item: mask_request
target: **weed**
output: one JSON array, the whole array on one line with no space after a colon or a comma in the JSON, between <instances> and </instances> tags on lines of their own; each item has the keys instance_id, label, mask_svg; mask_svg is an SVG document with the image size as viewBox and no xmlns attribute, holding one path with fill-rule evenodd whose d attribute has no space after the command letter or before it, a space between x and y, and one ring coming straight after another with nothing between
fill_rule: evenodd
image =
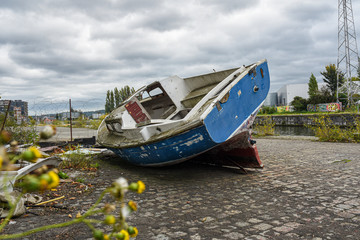
<instances>
[{"instance_id":1,"label":"weed","mask_svg":"<svg viewBox=\"0 0 360 240\"><path fill-rule=\"evenodd\" d=\"M81 183L85 183L85 179L80 177L79 177L75 179L75 181Z\"/></svg>"},{"instance_id":2,"label":"weed","mask_svg":"<svg viewBox=\"0 0 360 240\"><path fill-rule=\"evenodd\" d=\"M17 139L16 140L17 142L21 144L35 144L39 139L39 135L36 130L36 126L34 124L23 122L19 124L16 122L14 118L10 117L8 117L5 123L5 130L11 134L13 140ZM0 114L0 123L2 124L4 120L4 116Z\"/></svg>"},{"instance_id":3,"label":"weed","mask_svg":"<svg viewBox=\"0 0 360 240\"><path fill-rule=\"evenodd\" d=\"M275 127L274 129L275 123L270 116L266 116L257 123L254 125L254 129L256 133L255 135L260 136L265 136L274 135Z\"/></svg>"},{"instance_id":4,"label":"weed","mask_svg":"<svg viewBox=\"0 0 360 240\"><path fill-rule=\"evenodd\" d=\"M332 163L347 163L353 161L349 159L344 159L342 160L335 161Z\"/></svg>"},{"instance_id":5,"label":"weed","mask_svg":"<svg viewBox=\"0 0 360 240\"><path fill-rule=\"evenodd\" d=\"M359 136L360 130L360 118L353 115L353 124L343 127L334 124L328 115L323 114L315 117L310 117L312 124L305 124L305 126L313 130L316 137L318 137L320 141L339 142L360 142Z\"/></svg>"},{"instance_id":6,"label":"weed","mask_svg":"<svg viewBox=\"0 0 360 240\"><path fill-rule=\"evenodd\" d=\"M71 151L69 154L69 152L65 152L61 157L65 160L60 163L59 168L62 169L68 169L72 168L77 169L82 169L87 170L96 168L100 167L98 163L94 163L94 160L92 155L83 153L81 152L79 147L76 147L76 149Z\"/></svg>"},{"instance_id":7,"label":"weed","mask_svg":"<svg viewBox=\"0 0 360 240\"><path fill-rule=\"evenodd\" d=\"M95 129L96 131L99 127L102 121L102 119L93 119L95 120L90 120L90 123L89 128L91 129Z\"/></svg>"},{"instance_id":8,"label":"weed","mask_svg":"<svg viewBox=\"0 0 360 240\"><path fill-rule=\"evenodd\" d=\"M67 179L70 177L64 172L60 171L58 174L61 179Z\"/></svg>"},{"instance_id":9,"label":"weed","mask_svg":"<svg viewBox=\"0 0 360 240\"><path fill-rule=\"evenodd\" d=\"M90 167L93 168L98 169L99 167L99 163L93 163L95 164L90 164Z\"/></svg>"}]
</instances>

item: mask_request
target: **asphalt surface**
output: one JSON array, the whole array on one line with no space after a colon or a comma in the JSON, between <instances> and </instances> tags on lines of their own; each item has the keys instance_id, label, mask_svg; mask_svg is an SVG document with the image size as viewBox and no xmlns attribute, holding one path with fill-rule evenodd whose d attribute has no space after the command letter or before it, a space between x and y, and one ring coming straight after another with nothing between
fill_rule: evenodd
<instances>
[{"instance_id":1,"label":"asphalt surface","mask_svg":"<svg viewBox=\"0 0 360 240\"><path fill-rule=\"evenodd\" d=\"M72 128L72 130L71 131L70 127L56 127L56 135L49 139L48 141L56 142L57 141L70 141L72 136L72 138L73 140L77 138L90 138L94 136L96 136L97 130L95 130L87 128ZM43 129L44 126L39 126L37 127L36 127L39 132Z\"/></svg>"},{"instance_id":2,"label":"asphalt surface","mask_svg":"<svg viewBox=\"0 0 360 240\"><path fill-rule=\"evenodd\" d=\"M98 176L91 180L95 187L93 192L75 200L64 200L63 204L73 207L70 212L73 216L88 209L103 189L110 185L112 181L121 176L125 177L130 181L142 180L148 189L142 194L129 194L129 199L137 201L139 208L127 221L139 229L138 239L164 240L169 239L188 239L192 240L209 239L323 239L360 239L360 145L349 143L322 143L306 139L302 140L266 138L256 139L260 156L265 166L264 170L251 170L245 175L239 170L198 164L190 162L166 168L142 168L125 163L109 152L102 154ZM14 232L23 231L43 224L61 222L69 219L67 211L39 216L30 215L16 219L6 228L6 232ZM91 239L91 234L84 225L53 230L29 236L25 239Z\"/></svg>"}]
</instances>

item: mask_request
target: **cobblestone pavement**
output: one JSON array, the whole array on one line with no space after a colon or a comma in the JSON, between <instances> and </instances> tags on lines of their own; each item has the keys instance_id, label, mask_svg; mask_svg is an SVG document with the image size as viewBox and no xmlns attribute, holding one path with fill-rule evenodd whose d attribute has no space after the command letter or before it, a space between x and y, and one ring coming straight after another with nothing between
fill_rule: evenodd
<instances>
[{"instance_id":1,"label":"cobblestone pavement","mask_svg":"<svg viewBox=\"0 0 360 240\"><path fill-rule=\"evenodd\" d=\"M123 176L132 181L141 180L145 182L147 187L146 192L140 195L130 195L130 198L138 202L139 210L129 218L129 222L137 226L139 230L138 239L164 240L169 239L188 239L192 240L211 239L360 239L360 170L360 145L345 143L323 143L306 140L272 139L256 139L260 156L265 166L264 170L250 170L248 174L241 174L239 170L195 164L190 162L166 168L140 168L121 162L114 155L104 155L104 158L112 159L102 164L99 178L95 179L96 189L92 194L72 203L74 216L81 209L86 210L98 194L116 178ZM68 213L54 216L37 216L15 219L16 223L9 226L7 231L15 232L31 228L45 221L49 223L63 221ZM61 234L72 232L72 237L67 236L66 239L87 239L92 237L82 225L81 227L68 227L30 236L28 239L54 239L54 235L61 239Z\"/></svg>"}]
</instances>

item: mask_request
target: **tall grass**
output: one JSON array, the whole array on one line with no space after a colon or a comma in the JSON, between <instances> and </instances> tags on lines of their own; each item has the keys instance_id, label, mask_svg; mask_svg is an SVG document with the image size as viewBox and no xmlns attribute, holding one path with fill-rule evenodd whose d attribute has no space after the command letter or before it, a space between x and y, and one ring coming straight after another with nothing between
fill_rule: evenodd
<instances>
[{"instance_id":1,"label":"tall grass","mask_svg":"<svg viewBox=\"0 0 360 240\"><path fill-rule=\"evenodd\" d=\"M275 127L275 123L272 119L271 116L266 116L262 118L261 117L260 121L255 124L254 125L254 131L256 136L267 136L274 135L275 131L274 125Z\"/></svg>"},{"instance_id":2,"label":"tall grass","mask_svg":"<svg viewBox=\"0 0 360 240\"><path fill-rule=\"evenodd\" d=\"M360 142L360 117L353 115L353 124L344 126L335 125L328 115L323 114L315 117L310 117L312 124L306 124L305 126L313 130L316 137L318 137L319 141L338 142Z\"/></svg>"}]
</instances>

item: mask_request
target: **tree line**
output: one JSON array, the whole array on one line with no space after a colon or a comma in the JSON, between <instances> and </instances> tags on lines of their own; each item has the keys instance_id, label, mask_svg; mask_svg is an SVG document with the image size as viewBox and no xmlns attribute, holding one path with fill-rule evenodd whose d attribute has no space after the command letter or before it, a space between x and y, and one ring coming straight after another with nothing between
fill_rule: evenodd
<instances>
[{"instance_id":1,"label":"tree line","mask_svg":"<svg viewBox=\"0 0 360 240\"><path fill-rule=\"evenodd\" d=\"M342 106L348 106L347 94L337 91L345 82L344 74L340 70L336 68L335 64L330 64L325 67L325 71L320 72L326 85L319 89L317 79L312 72L308 84L308 93L309 97L308 100L297 95L290 104L293 106L295 111L307 111L307 105L311 104L330 103L339 100L342 104ZM358 77L352 77L352 81L360 81L360 72L358 69ZM360 95L356 93L353 97L355 101L360 99Z\"/></svg>"},{"instance_id":2,"label":"tree line","mask_svg":"<svg viewBox=\"0 0 360 240\"><path fill-rule=\"evenodd\" d=\"M124 101L135 92L135 89L126 85L119 90L116 86L114 89L115 90L109 90L107 91L105 107L105 113L109 113L119 106Z\"/></svg>"}]
</instances>

